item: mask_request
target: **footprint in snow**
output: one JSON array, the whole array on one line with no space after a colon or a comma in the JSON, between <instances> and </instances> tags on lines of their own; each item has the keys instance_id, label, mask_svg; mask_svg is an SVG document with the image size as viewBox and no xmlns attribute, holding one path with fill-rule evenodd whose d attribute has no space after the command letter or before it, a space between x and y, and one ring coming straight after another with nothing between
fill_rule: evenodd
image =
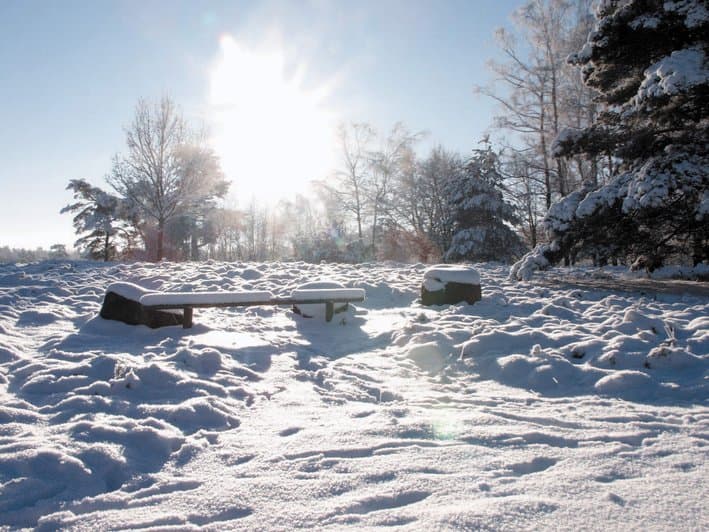
<instances>
[{"instance_id":1,"label":"footprint in snow","mask_svg":"<svg viewBox=\"0 0 709 532\"><path fill-rule=\"evenodd\" d=\"M343 510L342 514L365 514L378 511L394 509L414 504L424 500L432 494L426 491L411 491L409 492L404 492L393 495L381 495L361 500L348 507Z\"/></svg>"},{"instance_id":2,"label":"footprint in snow","mask_svg":"<svg viewBox=\"0 0 709 532\"><path fill-rule=\"evenodd\" d=\"M277 434L282 437L287 437L295 434L301 431L303 429L300 427L292 427L284 429Z\"/></svg>"},{"instance_id":3,"label":"footprint in snow","mask_svg":"<svg viewBox=\"0 0 709 532\"><path fill-rule=\"evenodd\" d=\"M540 472L550 468L557 463L558 459L543 457L536 457L530 461L518 463L507 466L503 473L504 474L510 472L516 476L520 476Z\"/></svg>"}]
</instances>

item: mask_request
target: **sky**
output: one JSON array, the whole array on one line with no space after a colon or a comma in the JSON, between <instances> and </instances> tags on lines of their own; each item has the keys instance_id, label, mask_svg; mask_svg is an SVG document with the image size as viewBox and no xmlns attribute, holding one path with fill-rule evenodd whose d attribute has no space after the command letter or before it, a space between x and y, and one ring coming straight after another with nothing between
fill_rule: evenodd
<instances>
[{"instance_id":1,"label":"sky","mask_svg":"<svg viewBox=\"0 0 709 532\"><path fill-rule=\"evenodd\" d=\"M402 121L410 130L427 132L419 148L423 153L436 144L466 154L490 126L497 107L492 102L474 93L473 86L489 83L491 75L485 63L498 54L493 37L495 28L510 25L510 16L521 0L376 1L316 0L304 1L65 1L5 0L0 3L0 120L0 246L32 248L62 243L70 247L75 239L70 215L58 212L73 199L66 187L70 179L81 178L103 188L114 155L125 151L125 131L139 99L155 101L168 94L191 123L205 128L232 186L227 202L233 206L288 197L305 188L311 179L325 179L338 164L335 132L338 123L367 122L383 133Z\"/></svg>"}]
</instances>

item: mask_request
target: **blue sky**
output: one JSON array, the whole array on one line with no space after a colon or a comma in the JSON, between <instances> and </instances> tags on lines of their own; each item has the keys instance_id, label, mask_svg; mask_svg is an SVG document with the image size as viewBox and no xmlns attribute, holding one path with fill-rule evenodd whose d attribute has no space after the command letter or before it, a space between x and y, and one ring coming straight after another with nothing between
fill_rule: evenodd
<instances>
[{"instance_id":1,"label":"blue sky","mask_svg":"<svg viewBox=\"0 0 709 532\"><path fill-rule=\"evenodd\" d=\"M0 64L4 73L0 89L0 187L3 199L0 210L0 246L31 247L74 242L70 215L60 215L58 211L72 199L65 187L71 178L84 178L101 186L114 154L124 149L124 126L129 123L138 98L157 99L168 93L191 120L213 126L212 74L221 57L224 35L255 54L276 50L283 56L286 80L301 73L297 83L303 94L327 87L319 103L337 121L368 121L383 131L401 120L413 130L426 130L429 134L421 149L437 143L467 153L489 125L495 109L492 103L473 94L472 87L491 79L484 63L497 54L492 36L495 28L509 23L509 15L521 2L511 0L449 1L245 1L213 2L201 1L60 2L6 0L0 3ZM248 176L229 176L235 183L233 201L238 201ZM238 160L239 146L230 155Z\"/></svg>"}]
</instances>

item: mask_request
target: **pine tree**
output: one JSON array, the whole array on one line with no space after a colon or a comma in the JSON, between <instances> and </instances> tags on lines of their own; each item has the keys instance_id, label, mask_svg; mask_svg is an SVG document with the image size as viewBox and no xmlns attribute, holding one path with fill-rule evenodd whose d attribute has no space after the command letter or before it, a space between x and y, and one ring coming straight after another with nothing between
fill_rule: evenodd
<instances>
[{"instance_id":1,"label":"pine tree","mask_svg":"<svg viewBox=\"0 0 709 532\"><path fill-rule=\"evenodd\" d=\"M73 219L73 225L77 234L82 236L75 242L75 247L81 250L82 254L94 259L101 259L105 261L114 260L118 254L118 239L123 238L130 242L135 236L129 219L130 213L125 203L121 199L106 192L81 179L73 179L66 188L72 191L76 202L62 208L61 213L76 213Z\"/></svg>"},{"instance_id":2,"label":"pine tree","mask_svg":"<svg viewBox=\"0 0 709 532\"><path fill-rule=\"evenodd\" d=\"M448 182L448 195L454 222L454 233L450 247L444 257L449 261L469 260L474 261L509 261L520 254L523 249L521 241L510 225L518 222L514 209L503 197L502 178L499 167L497 154L488 146L484 149L474 150L473 155L466 164L463 171Z\"/></svg>"},{"instance_id":3,"label":"pine tree","mask_svg":"<svg viewBox=\"0 0 709 532\"><path fill-rule=\"evenodd\" d=\"M584 154L590 157L604 156L615 170L608 183L602 187L588 186L578 194L568 196L550 211L546 224L555 243L555 253L547 252L547 258L554 261L570 253L590 254L602 262L612 255L633 260L640 257L655 267L670 255L691 257L695 264L709 257L709 127L709 9L706 1L606 0L598 5L596 26L583 49L570 60L581 67L585 83L597 91L605 109L587 129L562 131L554 145L556 156Z\"/></svg>"}]
</instances>

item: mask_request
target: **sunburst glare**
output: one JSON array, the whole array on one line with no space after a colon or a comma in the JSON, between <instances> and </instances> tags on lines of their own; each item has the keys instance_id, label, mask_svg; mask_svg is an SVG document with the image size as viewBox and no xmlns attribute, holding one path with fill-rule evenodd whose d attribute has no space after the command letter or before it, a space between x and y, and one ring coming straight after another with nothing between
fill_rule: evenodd
<instances>
[{"instance_id":1,"label":"sunburst glare","mask_svg":"<svg viewBox=\"0 0 709 532\"><path fill-rule=\"evenodd\" d=\"M324 101L330 91L327 84L314 88L306 87L304 81L305 65L301 64L289 75L283 50L260 51L248 48L226 34L220 40L220 56L212 70L210 80L210 100L217 128L215 143L227 177L233 180L236 195L241 200L249 201L253 197L262 202L270 202L306 190L310 180L323 178L333 167L335 114L325 108Z\"/></svg>"}]
</instances>

